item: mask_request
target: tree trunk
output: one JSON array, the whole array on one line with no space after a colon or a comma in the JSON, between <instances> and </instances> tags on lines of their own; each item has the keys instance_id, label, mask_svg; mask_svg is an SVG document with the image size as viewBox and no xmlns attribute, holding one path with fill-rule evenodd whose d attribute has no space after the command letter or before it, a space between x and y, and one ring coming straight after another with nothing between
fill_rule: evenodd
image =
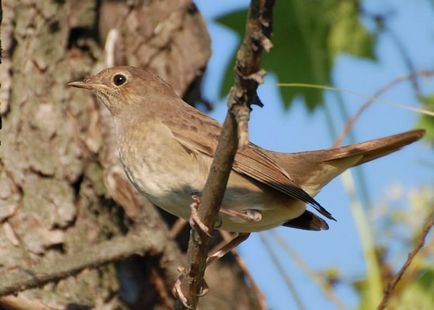
<instances>
[{"instance_id":1,"label":"tree trunk","mask_svg":"<svg viewBox=\"0 0 434 310\"><path fill-rule=\"evenodd\" d=\"M3 123L0 139L0 272L7 273L13 270L23 270L32 274L32 267L44 261L52 262L68 255L86 256L86 251L99 243L127 235L136 227L160 232L167 238L164 251L144 256L132 256L122 261L86 269L55 282L10 296L0 298L0 305L15 309L62 308L69 306L115 309L171 308L173 304L171 288L183 255L176 243L170 239L168 229L155 209L137 193L126 179L118 161L112 138L111 120L105 108L99 106L91 95L65 88L67 82L95 73L109 65L131 65L149 68L171 83L178 94L185 96L200 77L210 55L210 42L204 21L194 5L188 0L143 1L35 0L4 0L3 5L2 41L4 52L0 71L1 89L0 113ZM246 284L240 268L230 259L224 264L218 264L208 271L210 294L201 302L205 309L249 309L257 307L258 301ZM182 244L186 238L178 238Z\"/></svg>"}]
</instances>

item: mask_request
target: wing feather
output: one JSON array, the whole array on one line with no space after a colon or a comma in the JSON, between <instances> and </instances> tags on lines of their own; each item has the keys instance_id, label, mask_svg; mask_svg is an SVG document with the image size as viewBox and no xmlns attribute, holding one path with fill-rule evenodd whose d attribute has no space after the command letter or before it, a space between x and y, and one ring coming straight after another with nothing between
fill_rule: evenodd
<instances>
[{"instance_id":1,"label":"wing feather","mask_svg":"<svg viewBox=\"0 0 434 310\"><path fill-rule=\"evenodd\" d=\"M269 156L259 147L250 143L248 147L243 150L237 152L233 166L233 170L269 186L291 197L312 205L318 212L330 219L335 220L331 214L297 184L293 180L288 172L283 169L276 161ZM171 129L173 134L178 141L186 147L211 157L213 156L216 149L219 134L221 130L221 126L218 122L183 102L188 113L177 113L176 119L168 119L164 120L167 126Z\"/></svg>"}]
</instances>

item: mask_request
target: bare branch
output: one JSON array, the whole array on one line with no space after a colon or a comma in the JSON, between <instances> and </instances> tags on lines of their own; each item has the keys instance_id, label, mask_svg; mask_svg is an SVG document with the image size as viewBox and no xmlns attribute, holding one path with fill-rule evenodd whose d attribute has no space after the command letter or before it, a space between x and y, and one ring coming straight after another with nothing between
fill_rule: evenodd
<instances>
[{"instance_id":1,"label":"bare branch","mask_svg":"<svg viewBox=\"0 0 434 310\"><path fill-rule=\"evenodd\" d=\"M298 309L302 310L306 309L301 299L300 295L299 295L293 282L287 273L284 267L280 262L277 257L277 256L270 246L268 241L264 236L264 234L260 233L259 236L262 243L268 253L274 264L279 273L283 279L288 289L293 297Z\"/></svg>"},{"instance_id":2,"label":"bare branch","mask_svg":"<svg viewBox=\"0 0 434 310\"><path fill-rule=\"evenodd\" d=\"M434 225L434 216L431 216L424 226L421 235L420 239L415 248L409 253L406 261L399 271L395 278L390 281L384 291L383 297L377 309L382 310L386 308L391 297L397 285L412 262L415 257L423 247L425 243L427 236L431 229Z\"/></svg>"},{"instance_id":3,"label":"bare branch","mask_svg":"<svg viewBox=\"0 0 434 310\"><path fill-rule=\"evenodd\" d=\"M123 259L135 254L146 255L161 256L161 266L164 270L166 279L171 283L175 283L178 273L176 266L183 258L176 244L169 238L169 234L166 230L155 229L155 226L148 226L137 232L132 232L128 235L124 237L119 237L87 248L82 252L63 256L52 261L45 261L28 269L22 268L17 268L2 275L2 280L0 283L0 297L32 288L40 287L47 283L65 278L76 274L86 268L92 268Z\"/></svg>"},{"instance_id":4,"label":"bare branch","mask_svg":"<svg viewBox=\"0 0 434 310\"><path fill-rule=\"evenodd\" d=\"M176 222L174 223L170 229L170 237L175 240L176 240L177 237L188 223L187 221L181 218L178 218Z\"/></svg>"},{"instance_id":5,"label":"bare branch","mask_svg":"<svg viewBox=\"0 0 434 310\"><path fill-rule=\"evenodd\" d=\"M341 145L346 137L351 131L354 125L363 112L368 108L382 95L396 85L404 81L409 81L407 80L414 81L418 77L431 77L434 75L434 71L428 70L424 70L422 71L416 71L406 75L398 77L389 82L374 93L357 111L347 122L342 132L336 140L332 147L337 147Z\"/></svg>"},{"instance_id":6,"label":"bare branch","mask_svg":"<svg viewBox=\"0 0 434 310\"><path fill-rule=\"evenodd\" d=\"M240 148L248 144L248 122L251 104L260 104L256 91L264 73L260 68L260 62L262 51L271 49L271 43L269 39L271 33L273 0L252 0L250 5L244 40L238 52L235 70L235 84L230 93L228 101L229 110L224 123L208 178L202 195L201 204L198 212L201 220L211 231L216 220L237 149L240 136L241 143ZM202 285L209 245L210 238L206 235L199 237L198 232L192 230L190 237L188 252L188 260L189 264L185 270L185 275L182 279L181 288L188 301L189 308L196 309ZM178 304L179 309L187 306Z\"/></svg>"},{"instance_id":7,"label":"bare branch","mask_svg":"<svg viewBox=\"0 0 434 310\"><path fill-rule=\"evenodd\" d=\"M347 309L340 299L338 297L333 290L331 286L327 281L321 274L316 272L299 256L289 246L287 242L283 239L281 235L274 231L271 231L270 233L272 237L282 248L291 258L295 264L313 280L321 289L327 298L331 301L336 305L337 309L343 310Z\"/></svg>"},{"instance_id":8,"label":"bare branch","mask_svg":"<svg viewBox=\"0 0 434 310\"><path fill-rule=\"evenodd\" d=\"M235 248L234 247L231 251L231 252L240 268L244 274L250 285L252 290L255 295L258 302L259 310L267 310L268 308L265 302L265 300L264 296L255 281L248 268L246 264ZM225 242L230 242L233 238L232 234L226 231L220 230L220 233Z\"/></svg>"},{"instance_id":9,"label":"bare branch","mask_svg":"<svg viewBox=\"0 0 434 310\"><path fill-rule=\"evenodd\" d=\"M20 294L16 295L12 295L1 297L0 298L0 306L4 307L6 309L17 310L21 310L25 309L30 310L53 310L53 308L51 308L46 305L41 301L37 299L30 299L23 295L23 294Z\"/></svg>"}]
</instances>

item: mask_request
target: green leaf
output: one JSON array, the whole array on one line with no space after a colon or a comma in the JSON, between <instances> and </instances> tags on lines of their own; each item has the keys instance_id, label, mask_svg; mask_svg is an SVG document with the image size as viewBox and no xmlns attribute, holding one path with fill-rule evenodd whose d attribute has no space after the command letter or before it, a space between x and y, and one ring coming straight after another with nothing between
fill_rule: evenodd
<instances>
[{"instance_id":1,"label":"green leaf","mask_svg":"<svg viewBox=\"0 0 434 310\"><path fill-rule=\"evenodd\" d=\"M372 58L374 39L359 20L358 11L359 3L355 0L327 0L323 1L307 0L286 0L276 2L274 13L273 35L272 39L274 46L270 54L265 55L263 61L263 67L268 71L277 75L278 81L282 83L291 83L295 82L327 85L331 84L330 78L332 66L336 56L342 53L348 53L358 57ZM323 99L323 90L296 88L285 88L279 89L285 106L289 107L292 101L297 97L303 98L309 110L312 110L319 105ZM241 39L244 34L247 14L245 10L228 14L217 19L218 22L237 32ZM224 96L228 93L233 81L234 55L226 71L220 94Z\"/></svg>"},{"instance_id":2,"label":"green leaf","mask_svg":"<svg viewBox=\"0 0 434 310\"><path fill-rule=\"evenodd\" d=\"M425 115L421 115L421 116L417 125L417 127L423 128L426 130L426 134L425 139L429 141L433 146L434 144L434 118L431 116ZM427 96L423 96L419 98L423 105L425 109L427 109L431 111L434 111L434 94Z\"/></svg>"},{"instance_id":3,"label":"green leaf","mask_svg":"<svg viewBox=\"0 0 434 310\"><path fill-rule=\"evenodd\" d=\"M348 1L342 1L337 4L335 22L331 24L329 39L329 48L332 58L336 57L339 53L347 53L357 57L365 57L373 59L374 58L373 49L374 38L360 22L358 15L358 10L357 3Z\"/></svg>"}]
</instances>

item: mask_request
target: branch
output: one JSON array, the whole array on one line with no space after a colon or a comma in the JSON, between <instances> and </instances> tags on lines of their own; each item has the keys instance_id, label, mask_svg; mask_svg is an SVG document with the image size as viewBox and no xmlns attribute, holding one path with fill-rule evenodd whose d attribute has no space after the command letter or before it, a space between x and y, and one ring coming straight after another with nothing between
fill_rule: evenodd
<instances>
[{"instance_id":1,"label":"branch","mask_svg":"<svg viewBox=\"0 0 434 310\"><path fill-rule=\"evenodd\" d=\"M170 283L174 283L178 274L177 269L177 264L183 260L182 256L176 244L169 237L168 232L160 229L155 229L155 225L146 225L142 224L145 228L130 233L124 237L120 237L91 246L80 252L67 255L51 260L46 260L27 269L21 267L17 267L13 270L9 270L3 273L0 283L0 297L32 288L40 287L50 282L59 280L76 274L86 268L92 268L123 259L135 254L146 255L161 256L160 263L166 277Z\"/></svg>"},{"instance_id":2,"label":"branch","mask_svg":"<svg viewBox=\"0 0 434 310\"><path fill-rule=\"evenodd\" d=\"M281 264L276 254L271 247L271 246L266 238L265 238L263 233L259 233L259 236L262 243L269 255L272 261L278 272L283 279L287 287L294 299L295 304L297 305L297 309L303 310L306 309L296 288L293 281L291 279L287 273L284 266Z\"/></svg>"},{"instance_id":3,"label":"branch","mask_svg":"<svg viewBox=\"0 0 434 310\"><path fill-rule=\"evenodd\" d=\"M404 81L409 81L407 80L414 81L418 77L432 77L434 74L434 72L430 70L423 70L421 71L416 71L406 75L398 77L389 82L374 93L357 111L347 122L342 132L336 140L332 147L338 147L342 144L344 140L353 128L356 122L360 117L363 112L369 107L382 95L393 87L400 83Z\"/></svg>"},{"instance_id":4,"label":"branch","mask_svg":"<svg viewBox=\"0 0 434 310\"><path fill-rule=\"evenodd\" d=\"M271 236L274 240L285 252L292 260L311 280L317 284L327 298L336 305L336 308L340 310L346 310L347 308L343 303L338 297L331 286L322 274L315 271L294 251L290 247L289 245L281 235L274 231L270 231Z\"/></svg>"},{"instance_id":5,"label":"branch","mask_svg":"<svg viewBox=\"0 0 434 310\"><path fill-rule=\"evenodd\" d=\"M198 212L201 220L211 231L216 220L238 146L242 148L248 145L248 123L251 103L261 105L256 92L258 85L262 82L262 78L265 72L260 69L260 59L263 50L269 51L272 46L270 39L272 20L272 8L275 0L252 0L250 5L244 40L237 54L235 70L235 84L232 88L228 100L229 110L225 119L212 165L202 194L201 205ZM205 235L199 237L196 231L192 229L187 254L189 264L186 269L181 284L182 291L187 299L188 307L193 309L197 308L198 298L202 285L209 245L210 237ZM178 308L186 308L184 304L178 303Z\"/></svg>"},{"instance_id":6,"label":"branch","mask_svg":"<svg viewBox=\"0 0 434 310\"><path fill-rule=\"evenodd\" d=\"M234 247L231 251L232 254L239 267L243 273L253 292L256 298L258 305L257 304L258 310L267 310L268 308L265 302L264 296L260 290L248 268L246 264L236 249ZM230 242L233 238L233 234L223 230L219 230L220 233L223 239L226 243Z\"/></svg>"},{"instance_id":7,"label":"branch","mask_svg":"<svg viewBox=\"0 0 434 310\"><path fill-rule=\"evenodd\" d=\"M414 258L423 247L425 243L427 236L431 229L434 225L434 216L431 216L424 226L421 235L420 239L418 243L414 249L409 253L406 261L398 273L395 278L390 281L384 291L383 299L381 301L377 309L382 310L386 308L391 297L397 285L410 265Z\"/></svg>"}]
</instances>

